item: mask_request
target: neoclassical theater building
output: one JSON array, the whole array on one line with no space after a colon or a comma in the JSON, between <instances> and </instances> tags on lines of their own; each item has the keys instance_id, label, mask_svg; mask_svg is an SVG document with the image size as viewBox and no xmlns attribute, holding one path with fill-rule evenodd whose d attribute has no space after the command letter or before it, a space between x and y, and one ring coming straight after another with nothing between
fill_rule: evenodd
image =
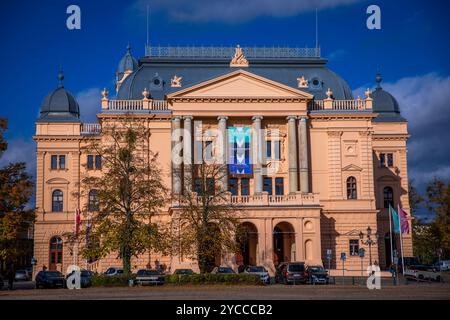
<instances>
[{"instance_id":1,"label":"neoclassical theater building","mask_svg":"<svg viewBox=\"0 0 450 320\"><path fill-rule=\"evenodd\" d=\"M74 195L83 174L101 174L101 157L94 154L84 154L81 148L93 140L102 138L102 126L109 122L120 122L126 114L133 114L151 129L151 149L158 153L164 181L173 193L181 192L183 180L175 177L173 173L178 165L171 162L172 132L192 132L199 129L194 123L202 122L200 136L209 130L228 133L226 149L238 148L244 156L231 159L226 177L220 182L229 192L231 201L240 208L240 219L251 235L240 254L223 253L217 263L235 268L240 264L264 265L272 274L275 266L284 261L303 261L341 269L341 253L346 253L345 269L359 270L369 264L369 247L366 242L369 226L374 242L370 247L372 261L384 269L391 264L391 252L388 208L401 206L409 215L407 160L407 122L401 115L397 100L382 88L382 77L377 73L375 88L367 89L363 97L354 97L346 81L327 67L327 60L321 57L318 49L236 47L147 47L145 55L137 61L128 48L117 69L115 92L102 91L96 123L81 123L78 103L62 84L62 74L58 86L44 98L36 124L37 157L35 246L36 270L46 267L61 270L74 263L100 272L111 266L122 266L115 254L101 260L88 262L77 257L62 235L74 230L74 212L92 199L78 199ZM131 260L133 269L164 264L172 270L181 267L197 268L196 263L177 256L163 256L150 252ZM174 134L188 152L183 153L185 163L193 160L185 157L197 153L192 139L182 139ZM169 221L178 205L169 202L156 219ZM412 256L412 240L410 234L403 234L404 256ZM262 161L248 162L246 148L262 155ZM215 135L205 135L203 146L215 143ZM81 210L82 228L90 213ZM393 248L401 248L397 234L393 241ZM364 248L366 253L362 261L358 254L359 248ZM252 139L253 132L263 132L260 139ZM246 142L238 146L233 138Z\"/></svg>"}]
</instances>

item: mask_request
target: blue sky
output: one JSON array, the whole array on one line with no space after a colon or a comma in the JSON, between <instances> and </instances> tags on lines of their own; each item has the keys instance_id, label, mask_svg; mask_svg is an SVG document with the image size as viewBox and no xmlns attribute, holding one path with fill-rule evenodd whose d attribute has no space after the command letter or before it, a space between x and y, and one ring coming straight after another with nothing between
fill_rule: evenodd
<instances>
[{"instance_id":1,"label":"blue sky","mask_svg":"<svg viewBox=\"0 0 450 320\"><path fill-rule=\"evenodd\" d=\"M33 158L34 146L32 139L34 124L42 100L57 84L56 76L59 64L63 67L65 75L65 87L77 97L86 121L91 121L99 107L100 91L104 86L114 93L114 74L118 63L130 42L134 56L143 56L146 37L146 4L150 3L150 43L158 45L261 45L315 46L315 8L319 8L319 40L323 56L329 59L329 67L342 76L356 93L369 86L374 86L374 78L378 67L383 74L383 86L397 97L404 115L409 121L411 137L409 149L410 178L414 178L421 189L434 174L450 180L450 85L449 40L450 20L447 13L450 8L446 1L417 1L299 0L239 0L217 1L211 0L183 1L179 0L89 1L17 1L4 2L0 11L0 70L4 73L0 78L0 116L10 119L7 136L11 147L2 162L28 158L30 170L34 170ZM375 3L381 7L381 30L367 30L366 25L366 7ZM71 3L81 7L81 30L67 30L66 25L66 9Z\"/></svg>"}]
</instances>

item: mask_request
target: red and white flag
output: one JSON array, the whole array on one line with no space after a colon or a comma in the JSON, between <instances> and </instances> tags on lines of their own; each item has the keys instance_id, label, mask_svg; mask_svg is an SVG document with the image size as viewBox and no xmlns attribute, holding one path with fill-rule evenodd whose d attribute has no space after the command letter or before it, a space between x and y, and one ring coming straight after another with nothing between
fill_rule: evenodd
<instances>
[{"instance_id":1,"label":"red and white flag","mask_svg":"<svg viewBox=\"0 0 450 320\"><path fill-rule=\"evenodd\" d=\"M79 233L80 222L81 223L80 209L78 207L75 212L75 233L77 237Z\"/></svg>"}]
</instances>

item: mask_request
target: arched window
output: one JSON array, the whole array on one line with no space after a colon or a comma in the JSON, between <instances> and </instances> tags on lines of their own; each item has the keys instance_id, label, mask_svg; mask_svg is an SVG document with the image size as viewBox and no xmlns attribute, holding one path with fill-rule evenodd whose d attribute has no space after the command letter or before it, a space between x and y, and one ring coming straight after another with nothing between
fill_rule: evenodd
<instances>
[{"instance_id":1,"label":"arched window","mask_svg":"<svg viewBox=\"0 0 450 320\"><path fill-rule=\"evenodd\" d=\"M61 238L57 236L51 238L50 242L49 253L49 269L52 270L57 270L57 264L62 264L63 254L63 242Z\"/></svg>"},{"instance_id":2,"label":"arched window","mask_svg":"<svg viewBox=\"0 0 450 320\"><path fill-rule=\"evenodd\" d=\"M54 190L52 194L52 211L55 212L62 212L63 210L63 193L62 191L58 189L59 190Z\"/></svg>"},{"instance_id":3,"label":"arched window","mask_svg":"<svg viewBox=\"0 0 450 320\"><path fill-rule=\"evenodd\" d=\"M96 189L91 189L93 190L90 190L88 198L88 211L97 211L98 209L98 193Z\"/></svg>"},{"instance_id":4,"label":"arched window","mask_svg":"<svg viewBox=\"0 0 450 320\"><path fill-rule=\"evenodd\" d=\"M390 187L388 186L383 189L384 209L385 208L389 208L389 204L390 205L393 207L394 207L393 196L393 189Z\"/></svg>"},{"instance_id":5,"label":"arched window","mask_svg":"<svg viewBox=\"0 0 450 320\"><path fill-rule=\"evenodd\" d=\"M357 189L356 178L352 176L351 176L347 178L347 198L350 199L357 199Z\"/></svg>"}]
</instances>

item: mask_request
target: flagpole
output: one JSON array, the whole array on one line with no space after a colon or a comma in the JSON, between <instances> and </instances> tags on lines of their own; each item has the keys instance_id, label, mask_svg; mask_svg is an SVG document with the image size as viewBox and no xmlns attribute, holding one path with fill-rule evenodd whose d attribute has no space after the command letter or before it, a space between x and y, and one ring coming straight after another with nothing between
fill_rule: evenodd
<instances>
[{"instance_id":1,"label":"flagpole","mask_svg":"<svg viewBox=\"0 0 450 320\"><path fill-rule=\"evenodd\" d=\"M389 203L389 213L388 211L389 217L389 228L390 232L389 235L390 241L390 245L391 251L390 249L391 259L391 266L394 263L393 258L393 247L392 230L391 213L391 206Z\"/></svg>"},{"instance_id":2,"label":"flagpole","mask_svg":"<svg viewBox=\"0 0 450 320\"><path fill-rule=\"evenodd\" d=\"M400 232L400 241L401 251L402 267L403 275L404 273L404 258L403 249L402 234L402 230L400 218L400 206L398 203L398 216Z\"/></svg>"}]
</instances>

